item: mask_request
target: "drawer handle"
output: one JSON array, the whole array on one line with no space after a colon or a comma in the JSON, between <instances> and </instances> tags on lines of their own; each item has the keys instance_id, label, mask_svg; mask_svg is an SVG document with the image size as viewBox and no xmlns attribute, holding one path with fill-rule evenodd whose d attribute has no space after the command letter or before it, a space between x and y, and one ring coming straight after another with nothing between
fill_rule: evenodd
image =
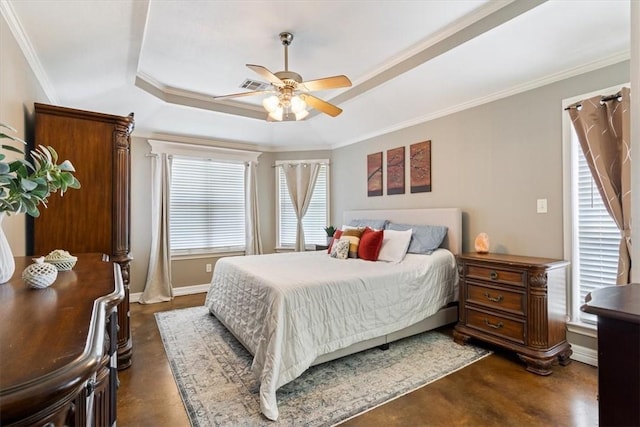
<instances>
[{"instance_id":1,"label":"drawer handle","mask_svg":"<svg viewBox=\"0 0 640 427\"><path fill-rule=\"evenodd\" d=\"M490 279L493 280L497 280L498 278L498 273L495 271L491 271L490 274Z\"/></svg>"},{"instance_id":2,"label":"drawer handle","mask_svg":"<svg viewBox=\"0 0 640 427\"><path fill-rule=\"evenodd\" d=\"M503 299L503 295L500 294L496 297L491 297L489 293L485 291L484 295L488 300L493 302L500 303Z\"/></svg>"},{"instance_id":3,"label":"drawer handle","mask_svg":"<svg viewBox=\"0 0 640 427\"><path fill-rule=\"evenodd\" d=\"M498 324L494 324L488 321L488 319L484 318L483 320L485 325L494 329L499 329L503 327L505 325L501 322L496 323Z\"/></svg>"}]
</instances>

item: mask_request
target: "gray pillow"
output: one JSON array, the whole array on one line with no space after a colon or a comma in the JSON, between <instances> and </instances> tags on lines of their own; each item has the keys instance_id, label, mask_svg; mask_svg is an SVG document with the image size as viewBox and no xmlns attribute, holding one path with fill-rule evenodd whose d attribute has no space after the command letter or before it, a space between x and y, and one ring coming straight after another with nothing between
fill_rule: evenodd
<instances>
[{"instance_id":1,"label":"gray pillow","mask_svg":"<svg viewBox=\"0 0 640 427\"><path fill-rule=\"evenodd\" d=\"M359 227L367 227L378 230L384 230L387 224L388 224L388 220L382 219L384 220L362 219L354 219L349 222L348 226Z\"/></svg>"},{"instance_id":2,"label":"gray pillow","mask_svg":"<svg viewBox=\"0 0 640 427\"><path fill-rule=\"evenodd\" d=\"M406 224L388 223L387 229L402 231L412 229L412 236L407 253L426 254L430 254L441 245L447 233L448 229L446 226L424 225Z\"/></svg>"}]
</instances>

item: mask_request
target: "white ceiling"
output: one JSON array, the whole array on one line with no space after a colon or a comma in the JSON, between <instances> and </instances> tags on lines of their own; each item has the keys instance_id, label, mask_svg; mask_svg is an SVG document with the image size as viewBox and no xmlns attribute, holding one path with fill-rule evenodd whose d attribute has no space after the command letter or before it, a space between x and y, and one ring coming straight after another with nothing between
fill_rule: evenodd
<instances>
[{"instance_id":1,"label":"white ceiling","mask_svg":"<svg viewBox=\"0 0 640 427\"><path fill-rule=\"evenodd\" d=\"M84 1L0 0L0 9L53 103L70 107L123 115L133 111L137 120L134 135L154 137L169 135L238 143L267 150L288 150L330 148L346 145L630 58L630 0L482 1L196 1L140 0ZM295 37L289 49L289 69L300 73L306 81L345 73L353 83L353 87L313 93L345 110L336 119L316 112L301 122L266 123L260 96L215 102L212 96L245 91L238 86L246 79L264 80L244 65L248 63L262 65L274 72L284 69L283 48L278 36L281 31L291 31Z\"/></svg>"}]
</instances>

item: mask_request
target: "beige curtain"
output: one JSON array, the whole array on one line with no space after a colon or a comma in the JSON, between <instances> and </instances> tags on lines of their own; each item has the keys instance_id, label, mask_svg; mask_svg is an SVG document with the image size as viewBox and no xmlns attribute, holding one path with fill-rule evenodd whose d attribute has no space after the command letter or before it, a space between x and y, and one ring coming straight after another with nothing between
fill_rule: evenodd
<instances>
[{"instance_id":1,"label":"beige curtain","mask_svg":"<svg viewBox=\"0 0 640 427\"><path fill-rule=\"evenodd\" d=\"M297 226L295 251L305 251L305 245L304 232L302 220L307 211L313 192L320 168L320 164L316 163L291 163L287 164L281 164L284 170L288 191L296 214L297 222Z\"/></svg>"},{"instance_id":2,"label":"beige curtain","mask_svg":"<svg viewBox=\"0 0 640 427\"><path fill-rule=\"evenodd\" d=\"M169 231L169 225L171 173L171 156L164 154L152 156L152 187L151 191L152 207L151 225L152 237L148 273L143 293L139 300L142 304L162 302L173 300L173 294L171 280L171 265Z\"/></svg>"},{"instance_id":3,"label":"beige curtain","mask_svg":"<svg viewBox=\"0 0 640 427\"><path fill-rule=\"evenodd\" d=\"M245 163L245 231L246 245L245 255L263 254L260 233L258 199L257 194L257 162L252 161Z\"/></svg>"},{"instance_id":4,"label":"beige curtain","mask_svg":"<svg viewBox=\"0 0 640 427\"><path fill-rule=\"evenodd\" d=\"M619 254L617 284L630 284L631 258L631 187L630 124L630 88L622 88L620 96L605 100L599 96L588 99L568 108L569 113L581 146L599 192L608 211L621 231L621 238Z\"/></svg>"}]
</instances>

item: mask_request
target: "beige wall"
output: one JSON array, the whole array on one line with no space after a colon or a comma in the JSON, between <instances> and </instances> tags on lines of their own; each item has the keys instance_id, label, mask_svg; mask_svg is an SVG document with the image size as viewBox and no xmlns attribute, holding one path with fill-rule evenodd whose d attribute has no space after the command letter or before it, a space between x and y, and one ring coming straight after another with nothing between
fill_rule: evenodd
<instances>
[{"instance_id":1,"label":"beige wall","mask_svg":"<svg viewBox=\"0 0 640 427\"><path fill-rule=\"evenodd\" d=\"M629 61L434 120L359 143L334 150L332 175L333 221L339 224L344 209L408 208L429 207L460 207L463 211L463 250L473 250L473 240L478 233L485 232L490 236L490 250L496 252L558 258L563 258L562 139L562 99L629 81ZM432 192L427 193L366 197L366 155L425 140L432 140ZM536 201L539 197L548 199L548 214L536 214Z\"/></svg>"},{"instance_id":2,"label":"beige wall","mask_svg":"<svg viewBox=\"0 0 640 427\"><path fill-rule=\"evenodd\" d=\"M15 40L4 18L0 16L0 123L12 126L18 131L16 135L28 141L32 141L33 136L26 131L32 129L32 123L34 115L34 102L48 102L47 98ZM2 226L15 256L21 256L26 254L25 221L25 214L9 216L3 221ZM14 155L11 153L4 153L9 157ZM3 139L1 143L6 144L7 140Z\"/></svg>"}]
</instances>

